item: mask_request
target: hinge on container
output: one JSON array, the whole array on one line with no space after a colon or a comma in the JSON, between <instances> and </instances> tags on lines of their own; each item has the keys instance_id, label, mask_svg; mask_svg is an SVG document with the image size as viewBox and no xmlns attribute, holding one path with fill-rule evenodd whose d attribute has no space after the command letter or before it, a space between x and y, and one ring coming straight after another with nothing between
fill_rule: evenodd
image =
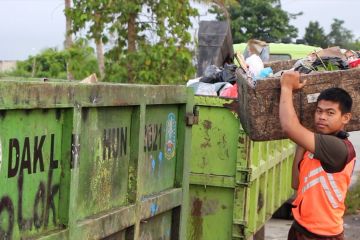
<instances>
[{"instance_id":1,"label":"hinge on container","mask_svg":"<svg viewBox=\"0 0 360 240\"><path fill-rule=\"evenodd\" d=\"M247 239L245 238L246 236L245 229L247 226L247 221L242 221L237 219L233 219L233 230L232 239Z\"/></svg>"},{"instance_id":2,"label":"hinge on container","mask_svg":"<svg viewBox=\"0 0 360 240\"><path fill-rule=\"evenodd\" d=\"M186 125L188 126L197 125L199 121L199 106L194 106L193 111L192 113L187 113L186 116Z\"/></svg>"},{"instance_id":3,"label":"hinge on container","mask_svg":"<svg viewBox=\"0 0 360 240\"><path fill-rule=\"evenodd\" d=\"M250 183L251 179L251 175L252 169L250 168L245 168L241 167L237 169L238 175L237 173L236 182L237 185L246 186L248 187Z\"/></svg>"}]
</instances>

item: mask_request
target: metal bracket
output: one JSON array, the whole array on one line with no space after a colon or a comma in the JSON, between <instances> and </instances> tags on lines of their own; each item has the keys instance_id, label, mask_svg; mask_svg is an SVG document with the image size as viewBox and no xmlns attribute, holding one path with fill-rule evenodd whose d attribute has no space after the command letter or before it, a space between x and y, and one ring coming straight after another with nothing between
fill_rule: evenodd
<instances>
[{"instance_id":1,"label":"metal bracket","mask_svg":"<svg viewBox=\"0 0 360 240\"><path fill-rule=\"evenodd\" d=\"M236 184L239 186L244 186L248 187L250 185L252 169L250 168L241 168L243 167L237 169L237 171L238 173L236 177Z\"/></svg>"},{"instance_id":2,"label":"metal bracket","mask_svg":"<svg viewBox=\"0 0 360 240\"><path fill-rule=\"evenodd\" d=\"M192 113L186 113L186 125L188 126L197 125L199 121L199 106L194 106L193 111Z\"/></svg>"},{"instance_id":3,"label":"metal bracket","mask_svg":"<svg viewBox=\"0 0 360 240\"><path fill-rule=\"evenodd\" d=\"M238 239L245 240L245 230L247 226L247 221L242 221L237 219L233 219L233 228L232 239Z\"/></svg>"}]
</instances>

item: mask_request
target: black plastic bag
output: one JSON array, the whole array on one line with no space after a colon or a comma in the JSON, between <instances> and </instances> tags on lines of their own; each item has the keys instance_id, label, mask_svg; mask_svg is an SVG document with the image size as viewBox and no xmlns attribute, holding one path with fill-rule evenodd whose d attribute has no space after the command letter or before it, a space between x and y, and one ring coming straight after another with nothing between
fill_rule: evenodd
<instances>
[{"instance_id":1,"label":"black plastic bag","mask_svg":"<svg viewBox=\"0 0 360 240\"><path fill-rule=\"evenodd\" d=\"M337 70L344 70L349 69L348 63L342 59L338 57L320 57L322 58L317 58L312 64L308 66L308 65L301 64L293 69L296 71L307 74L313 71L317 71L324 70L328 71Z\"/></svg>"},{"instance_id":2,"label":"black plastic bag","mask_svg":"<svg viewBox=\"0 0 360 240\"><path fill-rule=\"evenodd\" d=\"M237 66L234 64L226 64L226 62L223 68L219 68L213 65L208 66L204 72L204 76L198 81L206 83L211 83L213 84L219 82L228 82L232 84L236 84L236 77L235 73Z\"/></svg>"}]
</instances>

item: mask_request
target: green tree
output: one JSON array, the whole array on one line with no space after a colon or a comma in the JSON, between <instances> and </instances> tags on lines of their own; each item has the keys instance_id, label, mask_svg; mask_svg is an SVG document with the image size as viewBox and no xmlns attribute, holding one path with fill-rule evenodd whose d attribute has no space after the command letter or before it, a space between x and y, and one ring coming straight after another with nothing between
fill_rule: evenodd
<instances>
[{"instance_id":1,"label":"green tree","mask_svg":"<svg viewBox=\"0 0 360 240\"><path fill-rule=\"evenodd\" d=\"M360 39L356 39L355 41L350 44L349 45L349 49L353 50L358 51L360 50Z\"/></svg>"},{"instance_id":2,"label":"green tree","mask_svg":"<svg viewBox=\"0 0 360 240\"><path fill-rule=\"evenodd\" d=\"M194 72L194 68L192 64L192 53L187 46L191 42L191 37L188 30L191 25L190 16L197 16L197 11L191 7L188 0L175 1L163 0L136 0L132 1L122 0L73 0L73 9L67 13L73 19L73 31L76 33L88 26L87 38L92 39L100 39L105 43L109 42L109 49L105 54L105 80L107 81L139 83L143 82L148 83L167 83L182 82L189 78Z\"/></svg>"},{"instance_id":3,"label":"green tree","mask_svg":"<svg viewBox=\"0 0 360 240\"><path fill-rule=\"evenodd\" d=\"M310 45L314 46L318 46L324 48L328 47L329 43L328 39L322 27L321 28L318 21L312 22L311 20L307 28L306 26L304 38L306 42Z\"/></svg>"},{"instance_id":4,"label":"green tree","mask_svg":"<svg viewBox=\"0 0 360 240\"><path fill-rule=\"evenodd\" d=\"M332 23L331 26L331 30L329 34L328 33L328 38L330 42L330 44L342 47L343 48L351 48L354 36L351 31L347 29L343 26L344 22L345 21L341 20L335 18Z\"/></svg>"},{"instance_id":5,"label":"green tree","mask_svg":"<svg viewBox=\"0 0 360 240\"><path fill-rule=\"evenodd\" d=\"M108 39L104 32L107 24L112 18L110 10L113 5L114 1L110 0L73 0L73 8L67 8L65 13L66 17L72 19L72 32L77 33L83 30L83 29L87 29L87 38L95 40L97 58L98 62L98 67L100 75L100 79L103 79L105 76L105 69L104 56L103 43L106 43Z\"/></svg>"},{"instance_id":6,"label":"green tree","mask_svg":"<svg viewBox=\"0 0 360 240\"><path fill-rule=\"evenodd\" d=\"M14 76L31 77L41 78L45 77L50 78L66 79L68 70L72 73L75 79L82 79L97 71L97 62L93 50L84 39L80 39L72 44L70 48L60 51L55 48L49 48L34 56L30 56L27 60L19 61L15 70L8 75Z\"/></svg>"},{"instance_id":7,"label":"green tree","mask_svg":"<svg viewBox=\"0 0 360 240\"><path fill-rule=\"evenodd\" d=\"M231 21L231 19L230 14L228 10L228 6L232 5L236 5L237 3L237 1L235 0L194 0L194 2L201 2L203 3L215 5L217 9L217 11L221 12L221 13L225 19L229 22Z\"/></svg>"},{"instance_id":8,"label":"green tree","mask_svg":"<svg viewBox=\"0 0 360 240\"><path fill-rule=\"evenodd\" d=\"M284 38L293 38L297 37L297 29L288 22L293 18L303 13L294 14L290 14L281 9L280 0L237 0L235 4L232 2L226 5L229 13L230 13L232 34L234 42L245 42L252 38L254 38L270 42L279 41ZM210 11L217 14L217 20L225 20L223 12L216 4Z\"/></svg>"},{"instance_id":9,"label":"green tree","mask_svg":"<svg viewBox=\"0 0 360 240\"><path fill-rule=\"evenodd\" d=\"M72 47L73 43L73 41L71 31L71 25L72 25L70 17L66 16L66 22L65 27L66 25L65 32L65 38L64 47L65 49L69 49ZM73 80L74 78L74 77L69 69L69 66L70 62L67 62L67 79L69 80ZM71 0L65 0L65 12L68 11L71 7Z\"/></svg>"}]
</instances>

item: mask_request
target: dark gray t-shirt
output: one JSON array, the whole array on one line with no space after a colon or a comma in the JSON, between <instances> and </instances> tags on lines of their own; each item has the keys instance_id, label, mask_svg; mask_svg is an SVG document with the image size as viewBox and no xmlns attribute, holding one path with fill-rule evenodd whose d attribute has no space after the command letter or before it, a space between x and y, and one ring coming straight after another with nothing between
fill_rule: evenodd
<instances>
[{"instance_id":1,"label":"dark gray t-shirt","mask_svg":"<svg viewBox=\"0 0 360 240\"><path fill-rule=\"evenodd\" d=\"M355 157L355 152L351 144L350 145L346 144L347 139L342 139L333 135L315 134L315 149L314 158L320 160L322 166L326 172L330 173L334 173L342 171L347 163Z\"/></svg>"}]
</instances>

